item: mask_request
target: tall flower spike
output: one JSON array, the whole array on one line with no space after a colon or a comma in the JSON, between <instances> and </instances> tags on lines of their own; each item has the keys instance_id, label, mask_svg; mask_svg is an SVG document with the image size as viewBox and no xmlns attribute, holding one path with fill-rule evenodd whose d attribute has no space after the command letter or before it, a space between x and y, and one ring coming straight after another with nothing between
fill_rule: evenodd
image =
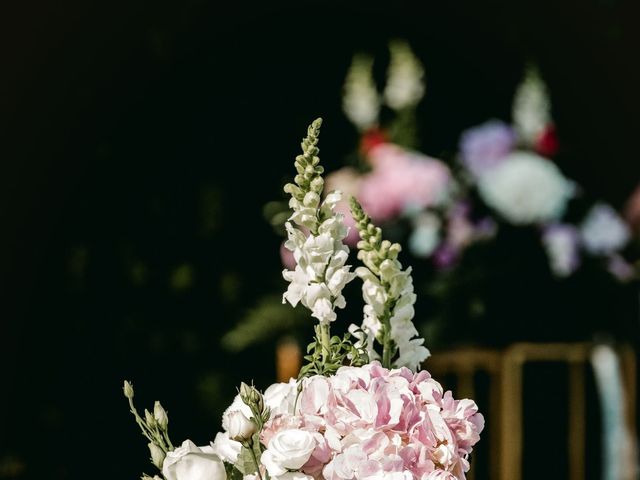
<instances>
[{"instance_id":1,"label":"tall flower spike","mask_svg":"<svg viewBox=\"0 0 640 480\"><path fill-rule=\"evenodd\" d=\"M356 54L354 56L343 87L343 110L351 122L357 127L359 131L365 131L377 124L381 101L372 74L373 60L370 56L362 54Z\"/></svg>"},{"instance_id":2,"label":"tall flower spike","mask_svg":"<svg viewBox=\"0 0 640 480\"><path fill-rule=\"evenodd\" d=\"M397 257L401 249L399 244L382 239L382 230L373 224L356 199L352 197L350 201L352 214L362 239L358 242L358 257L365 266L356 268L356 274L363 280L364 318L361 329L366 334L370 358L380 358L373 345L376 340L382 347L382 364L387 368L404 366L414 370L429 356L429 350L423 346L424 338L415 338L418 334L412 321L414 314L414 305L416 298L414 291L410 267L404 270Z\"/></svg>"},{"instance_id":3,"label":"tall flower spike","mask_svg":"<svg viewBox=\"0 0 640 480\"><path fill-rule=\"evenodd\" d=\"M285 247L293 252L296 265L294 270L283 270L283 277L290 283L283 297L283 303L288 301L293 307L300 303L312 311L312 316L318 319L321 324L327 324L336 319L335 308L344 308L346 302L342 294L343 287L356 276L345 263L350 250L342 242L348 231L343 222L343 215L334 212L335 205L342 197L339 191L329 193L321 204L320 199L324 184L317 146L321 119L316 119L308 129L308 134L302 143L303 154L296 158L295 165L297 172L294 182L285 186L285 191L291 195L289 204L293 212L286 225L288 237Z\"/></svg>"},{"instance_id":4,"label":"tall flower spike","mask_svg":"<svg viewBox=\"0 0 640 480\"><path fill-rule=\"evenodd\" d=\"M392 41L389 46L391 57L387 78L387 83L384 92L385 102L392 109L397 111L415 107L423 97L425 92L424 69L419 59L415 56L410 47L405 41Z\"/></svg>"},{"instance_id":5,"label":"tall flower spike","mask_svg":"<svg viewBox=\"0 0 640 480\"><path fill-rule=\"evenodd\" d=\"M534 143L542 133L552 122L550 110L551 106L546 85L541 76L538 69L532 65L526 67L524 76L515 93L512 108L512 115L517 134L525 144L530 145Z\"/></svg>"}]
</instances>

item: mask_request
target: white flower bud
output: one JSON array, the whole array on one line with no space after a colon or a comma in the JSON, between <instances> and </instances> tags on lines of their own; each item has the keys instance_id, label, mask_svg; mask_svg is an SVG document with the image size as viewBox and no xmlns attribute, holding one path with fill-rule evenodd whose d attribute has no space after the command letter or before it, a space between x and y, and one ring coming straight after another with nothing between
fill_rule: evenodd
<instances>
[{"instance_id":1,"label":"white flower bud","mask_svg":"<svg viewBox=\"0 0 640 480\"><path fill-rule=\"evenodd\" d=\"M164 451L160 447L153 443L149 443L148 446L150 451L152 463L159 469L161 469L166 455Z\"/></svg>"},{"instance_id":2,"label":"white flower bud","mask_svg":"<svg viewBox=\"0 0 640 480\"><path fill-rule=\"evenodd\" d=\"M124 394L126 398L131 399L134 397L134 391L132 386L131 383L125 380L123 388Z\"/></svg>"},{"instance_id":3,"label":"white flower bud","mask_svg":"<svg viewBox=\"0 0 640 480\"><path fill-rule=\"evenodd\" d=\"M165 410L161 405L159 401L156 401L154 407L154 418L157 423L159 428L163 431L167 429L168 425L168 418L167 414Z\"/></svg>"},{"instance_id":4,"label":"white flower bud","mask_svg":"<svg viewBox=\"0 0 640 480\"><path fill-rule=\"evenodd\" d=\"M255 423L244 415L240 410L229 412L228 419L228 431L230 439L241 442L249 440L257 430L257 427Z\"/></svg>"}]
</instances>

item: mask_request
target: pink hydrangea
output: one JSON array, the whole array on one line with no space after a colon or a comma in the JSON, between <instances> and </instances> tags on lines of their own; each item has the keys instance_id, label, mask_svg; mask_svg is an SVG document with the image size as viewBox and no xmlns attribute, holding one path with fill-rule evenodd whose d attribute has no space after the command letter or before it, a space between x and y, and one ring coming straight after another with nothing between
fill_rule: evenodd
<instances>
[{"instance_id":1,"label":"pink hydrangea","mask_svg":"<svg viewBox=\"0 0 640 480\"><path fill-rule=\"evenodd\" d=\"M398 215L407 210L420 210L426 207L437 205L446 199L451 179L449 168L442 162L418 153L409 151L392 144L380 144L369 151L369 161L373 168L371 172L363 177L360 186L358 197L365 210L375 221L386 221Z\"/></svg>"},{"instance_id":2,"label":"pink hydrangea","mask_svg":"<svg viewBox=\"0 0 640 480\"><path fill-rule=\"evenodd\" d=\"M469 468L468 458L484 426L484 420L473 400L457 400L425 371L414 373L405 368L390 370L383 368L377 361L362 367L343 367L332 377L312 377L304 381L304 388L298 400L296 412L281 413L268 421L263 432L262 440L268 448L270 438L281 429L298 428L309 432L315 437L315 448L301 470L316 479L339 480L371 480L376 479L405 480L463 480Z\"/></svg>"}]
</instances>

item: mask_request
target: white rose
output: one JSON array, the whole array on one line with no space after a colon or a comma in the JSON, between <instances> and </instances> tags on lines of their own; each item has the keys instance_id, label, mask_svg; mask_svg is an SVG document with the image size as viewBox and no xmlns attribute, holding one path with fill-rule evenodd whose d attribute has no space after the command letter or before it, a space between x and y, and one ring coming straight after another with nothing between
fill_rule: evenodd
<instances>
[{"instance_id":1,"label":"white rose","mask_svg":"<svg viewBox=\"0 0 640 480\"><path fill-rule=\"evenodd\" d=\"M211 447L198 448L191 440L185 440L181 446L173 451L167 453L166 457L163 464L162 472L166 480L226 480L226 473L224 465L221 459L214 453Z\"/></svg>"},{"instance_id":2,"label":"white rose","mask_svg":"<svg viewBox=\"0 0 640 480\"><path fill-rule=\"evenodd\" d=\"M229 437L233 440L242 442L250 439L257 430L257 427L255 423L244 415L241 410L233 411L228 414L228 431Z\"/></svg>"},{"instance_id":3,"label":"white rose","mask_svg":"<svg viewBox=\"0 0 640 480\"><path fill-rule=\"evenodd\" d=\"M313 477L305 474L301 472L288 472L284 474L276 477L273 477L273 480L313 480Z\"/></svg>"},{"instance_id":4,"label":"white rose","mask_svg":"<svg viewBox=\"0 0 640 480\"><path fill-rule=\"evenodd\" d=\"M275 383L268 387L264 392L263 396L264 402L271 410L271 416L273 417L278 414L292 414L296 396L297 396L297 380L292 378L288 383Z\"/></svg>"},{"instance_id":5,"label":"white rose","mask_svg":"<svg viewBox=\"0 0 640 480\"><path fill-rule=\"evenodd\" d=\"M281 476L289 470L296 470L301 468L309 459L316 445L316 441L311 433L307 431L296 429L289 429L285 430L281 430L272 437L267 448L263 453L261 457L261 462L266 468L270 476L275 477Z\"/></svg>"},{"instance_id":6,"label":"white rose","mask_svg":"<svg viewBox=\"0 0 640 480\"><path fill-rule=\"evenodd\" d=\"M222 419L222 426L225 431L229 431L229 415L233 412L238 411L242 412L245 417L250 418L252 415L251 409L241 400L239 393L234 399L232 403L223 414Z\"/></svg>"},{"instance_id":7,"label":"white rose","mask_svg":"<svg viewBox=\"0 0 640 480\"><path fill-rule=\"evenodd\" d=\"M240 442L230 439L228 433L218 432L212 445L213 452L223 460L229 463L235 464L241 451L242 446Z\"/></svg>"}]
</instances>

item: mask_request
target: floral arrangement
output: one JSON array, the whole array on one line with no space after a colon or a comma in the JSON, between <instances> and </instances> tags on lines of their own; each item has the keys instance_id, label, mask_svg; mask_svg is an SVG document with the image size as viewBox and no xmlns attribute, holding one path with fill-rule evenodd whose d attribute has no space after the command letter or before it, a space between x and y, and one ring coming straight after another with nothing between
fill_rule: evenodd
<instances>
[{"instance_id":1,"label":"floral arrangement","mask_svg":"<svg viewBox=\"0 0 640 480\"><path fill-rule=\"evenodd\" d=\"M269 386L263 393L245 383L221 420L223 429L209 446L199 447L187 439L176 449L168 437L168 416L160 403L140 416L133 403L134 391L129 381L124 383L124 394L148 444L152 462L162 474L142 479L189 480L247 479L274 480L349 479L462 480L469 469L469 457L485 423L473 400L457 400L419 366L430 355L413 324L415 296L410 268L404 269L398 259L401 245L382 239L382 233L353 197L350 202L352 218L359 233L358 256L363 265L353 270L348 263L349 249L344 242L349 230L337 208L343 194L335 190L322 197L325 186L317 148L321 119L312 123L295 163L296 179L285 187L292 212L286 224L288 238L285 247L294 254L295 266L282 272L288 284L282 303L302 304L316 321L314 338L298 378ZM351 325L344 337L331 336L331 327L337 320L337 311L346 305L343 288L358 276L362 281L364 320L360 326Z\"/></svg>"},{"instance_id":2,"label":"floral arrangement","mask_svg":"<svg viewBox=\"0 0 640 480\"><path fill-rule=\"evenodd\" d=\"M493 120L463 132L455 160L449 164L414 151L394 132L397 128L394 122L386 129L379 128L376 108L380 101L371 77L371 60L365 62L356 56L345 84L344 110L347 116L362 134L361 150L365 167L360 172L348 166L328 176L328 181L350 192L359 199L375 220L383 223L405 220L409 226L409 245L412 253L419 258L432 257L437 267L449 268L459 259L466 248L476 242L492 238L501 224L538 227L540 241L548 254L551 271L559 277L566 277L576 272L584 255L603 259L605 267L620 280L627 281L635 276L634 266L621 254L631 239L631 230L622 217L608 204L596 201L582 219L570 221L567 215L571 201L583 194L578 185L566 177L551 159L558 152L559 144L550 114L550 103L545 86L536 69L530 66L513 99L512 127L501 121ZM402 116L403 109L414 108L424 93L423 70L405 43L401 55L393 55L384 96L387 100L395 84L413 85L407 89L415 93L405 102L386 102ZM369 111L367 121L363 123L362 111Z\"/></svg>"},{"instance_id":3,"label":"floral arrangement","mask_svg":"<svg viewBox=\"0 0 640 480\"><path fill-rule=\"evenodd\" d=\"M598 310L606 302L621 305L627 300L620 298L627 285L639 278L640 267L638 234L640 194L635 194L624 216L606 202L592 197L561 170L562 149L551 114L551 101L537 68L529 66L514 94L511 121L491 120L462 132L456 152L436 158L420 152L416 109L427 91L424 67L406 42L392 42L385 86L379 90L373 72L374 58L363 54L355 55L344 84L342 109L359 134L357 152L347 158L347 165L326 175L327 190L339 190L357 199L372 220L383 227L389 239L406 243L415 271L416 285L430 308L419 316L418 328L434 344L449 344L463 340L499 345L519 340L584 339L603 330L624 336L631 327L629 318L603 323L600 319L612 312ZM275 299L267 299L222 340L227 347L238 350L265 337L261 324L267 317L271 326L303 325L304 317L297 311L276 310ZM546 292L545 304L536 315L549 321L544 328L536 328L525 319L514 319L506 307L511 297L514 306L526 302L542 303L528 292ZM335 202L334 211L344 214L344 224L352 228L342 241L353 248L362 239L349 204L345 197ZM270 202L264 212L277 231L285 233L286 203ZM582 315L584 329L559 332L567 315ZM294 252L283 244L281 254L283 265L294 268ZM602 295L588 308L584 288L597 288Z\"/></svg>"}]
</instances>

